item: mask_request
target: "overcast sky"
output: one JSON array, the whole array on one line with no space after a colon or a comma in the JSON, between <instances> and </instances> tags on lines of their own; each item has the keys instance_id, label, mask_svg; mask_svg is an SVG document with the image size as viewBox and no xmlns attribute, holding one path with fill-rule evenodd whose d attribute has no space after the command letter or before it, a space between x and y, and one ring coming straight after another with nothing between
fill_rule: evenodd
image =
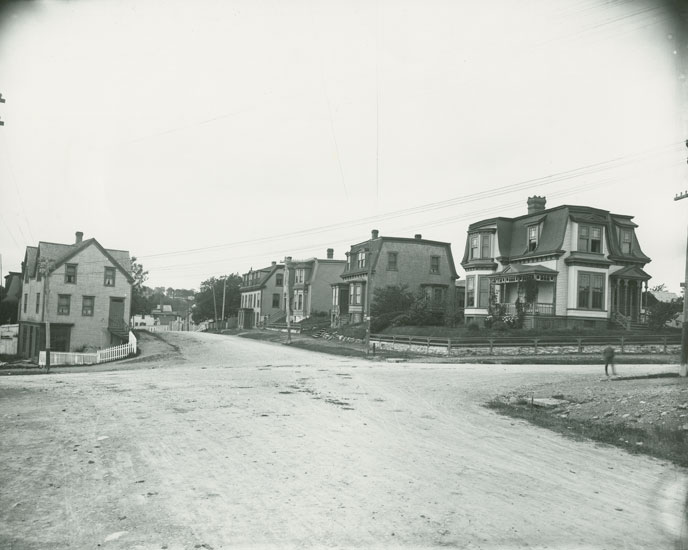
<instances>
[{"instance_id":1,"label":"overcast sky","mask_svg":"<svg viewBox=\"0 0 688 550\"><path fill-rule=\"evenodd\" d=\"M110 248L130 250L151 273L147 285L196 289L208 277L263 267L284 258L323 257L330 246L341 260L350 245L367 239L372 228L387 236L414 236L451 242L457 265L462 258L468 224L488 217L524 215L528 195L546 195L548 208L562 204L586 205L635 216L641 247L654 260L646 266L652 285L663 283L676 292L683 278L688 200L673 201L675 194L688 189L684 69L687 51L678 16L661 2L597 0L441 1L424 0L300 1L54 0L3 4L0 19L0 109L0 249L3 272L19 270L25 247L39 241L72 242L76 230Z\"/></svg>"}]
</instances>

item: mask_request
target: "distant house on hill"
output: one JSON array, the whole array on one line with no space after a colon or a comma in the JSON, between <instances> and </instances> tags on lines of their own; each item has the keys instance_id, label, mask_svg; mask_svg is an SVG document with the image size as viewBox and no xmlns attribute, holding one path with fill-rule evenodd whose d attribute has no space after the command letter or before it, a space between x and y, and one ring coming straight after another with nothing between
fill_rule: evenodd
<instances>
[{"instance_id":1,"label":"distant house on hill","mask_svg":"<svg viewBox=\"0 0 688 550\"><path fill-rule=\"evenodd\" d=\"M75 242L69 245L39 241L38 246L28 246L22 264L23 287L19 313L19 355L34 358L45 348L46 323L50 322L51 350L56 351L73 351L100 349L127 342L129 328L126 321L130 316L131 299L133 278L130 272L131 266L129 251L106 249L94 238L83 240L83 233L77 231Z\"/></svg>"}]
</instances>

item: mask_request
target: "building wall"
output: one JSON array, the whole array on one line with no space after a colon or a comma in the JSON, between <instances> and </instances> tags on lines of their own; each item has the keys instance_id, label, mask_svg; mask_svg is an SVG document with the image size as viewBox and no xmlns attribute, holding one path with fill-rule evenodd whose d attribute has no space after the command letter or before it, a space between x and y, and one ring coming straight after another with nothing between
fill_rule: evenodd
<instances>
[{"instance_id":1,"label":"building wall","mask_svg":"<svg viewBox=\"0 0 688 550\"><path fill-rule=\"evenodd\" d=\"M332 284L342 281L340 277L344 269L346 263L344 260L333 262L332 260L326 261L316 260L309 286L309 291L307 299L308 305L307 315L309 316L316 312L330 312L332 308Z\"/></svg>"},{"instance_id":2,"label":"building wall","mask_svg":"<svg viewBox=\"0 0 688 550\"><path fill-rule=\"evenodd\" d=\"M89 246L68 262L70 264L77 264L77 284L64 283L66 265L61 266L50 275L50 295L46 305L46 317L53 323L73 323L70 339L70 351L75 351L82 348L91 349L105 348L110 346L111 337L107 329L109 319L110 297L124 298L124 309L123 318L125 322L130 318L131 298L131 285L120 270L116 269L115 286L104 286L104 267L115 267L95 246ZM71 294L70 315L57 315L58 294ZM83 296L95 296L93 316L82 316Z\"/></svg>"},{"instance_id":3,"label":"building wall","mask_svg":"<svg viewBox=\"0 0 688 550\"><path fill-rule=\"evenodd\" d=\"M575 234L573 230L573 222L569 221L566 226L562 248L566 252L557 259L555 268L558 272L556 284L556 300L555 315L560 316L566 316L568 309L569 283L569 266L564 262L570 255Z\"/></svg>"},{"instance_id":4,"label":"building wall","mask_svg":"<svg viewBox=\"0 0 688 550\"><path fill-rule=\"evenodd\" d=\"M430 284L446 285L450 289L454 287L448 254L445 246L435 245L421 241L417 243L408 242L383 241L380 253L371 282L370 295L372 300L376 288L382 288L389 285L406 284L411 292L416 293L420 291L421 285ZM440 256L440 266L439 273L430 273L431 256ZM388 256L390 252L397 252L397 270L389 270Z\"/></svg>"}]
</instances>

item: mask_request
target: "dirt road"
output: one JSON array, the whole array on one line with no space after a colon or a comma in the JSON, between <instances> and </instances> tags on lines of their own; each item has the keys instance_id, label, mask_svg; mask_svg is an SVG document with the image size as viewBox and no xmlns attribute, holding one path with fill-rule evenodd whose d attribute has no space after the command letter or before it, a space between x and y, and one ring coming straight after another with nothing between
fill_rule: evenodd
<instances>
[{"instance_id":1,"label":"dirt road","mask_svg":"<svg viewBox=\"0 0 688 550\"><path fill-rule=\"evenodd\" d=\"M600 369L591 366L394 364L328 356L272 344L208 334L170 333L163 337L179 347L180 353L117 371L56 373L45 376L0 377L1 459L0 547L20 549L105 548L149 549L238 548L673 548L680 528L680 492L685 483L685 472L664 462L591 443L581 443L496 414L480 406L490 396L527 381L570 376L600 377ZM625 372L659 372L662 365L625 366Z\"/></svg>"}]
</instances>

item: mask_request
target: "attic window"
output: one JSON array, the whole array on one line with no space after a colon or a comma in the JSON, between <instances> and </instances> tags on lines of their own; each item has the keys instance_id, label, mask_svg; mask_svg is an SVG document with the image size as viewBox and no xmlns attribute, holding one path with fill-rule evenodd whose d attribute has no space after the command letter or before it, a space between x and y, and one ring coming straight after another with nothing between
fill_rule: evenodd
<instances>
[{"instance_id":1,"label":"attic window","mask_svg":"<svg viewBox=\"0 0 688 550\"><path fill-rule=\"evenodd\" d=\"M537 247L538 243L538 225L534 225L527 228L528 232L528 252L534 251Z\"/></svg>"},{"instance_id":2,"label":"attic window","mask_svg":"<svg viewBox=\"0 0 688 550\"><path fill-rule=\"evenodd\" d=\"M77 284L77 264L66 264L65 271L65 283L70 284Z\"/></svg>"},{"instance_id":3,"label":"attic window","mask_svg":"<svg viewBox=\"0 0 688 550\"><path fill-rule=\"evenodd\" d=\"M599 226L585 225L581 224L579 227L579 233L578 250L581 251L595 253L602 253L602 228Z\"/></svg>"},{"instance_id":4,"label":"attic window","mask_svg":"<svg viewBox=\"0 0 688 550\"><path fill-rule=\"evenodd\" d=\"M631 250L632 236L632 231L627 229L621 229L621 247L622 253L626 254L630 254Z\"/></svg>"},{"instance_id":5,"label":"attic window","mask_svg":"<svg viewBox=\"0 0 688 550\"><path fill-rule=\"evenodd\" d=\"M104 286L115 286L115 268L113 267L105 267L104 270Z\"/></svg>"}]
</instances>

